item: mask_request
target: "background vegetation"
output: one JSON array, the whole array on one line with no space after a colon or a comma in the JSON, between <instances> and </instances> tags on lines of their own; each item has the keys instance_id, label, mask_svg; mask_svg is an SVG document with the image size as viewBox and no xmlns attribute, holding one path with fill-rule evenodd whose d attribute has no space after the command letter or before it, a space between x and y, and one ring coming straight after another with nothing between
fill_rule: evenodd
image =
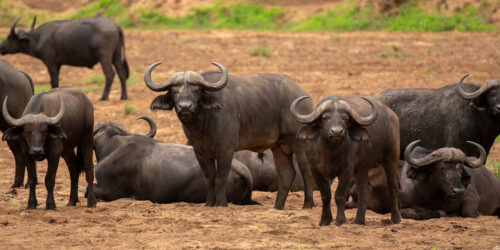
<instances>
[{"instance_id":1,"label":"background vegetation","mask_svg":"<svg viewBox=\"0 0 500 250\"><path fill-rule=\"evenodd\" d=\"M340 31L355 30L415 31L428 31L435 32L456 30L461 31L497 31L498 27L488 22L485 15L491 11L491 5L487 0L483 0L479 7L467 6L450 14L444 14L438 11L425 10L412 1L402 5L395 12L388 14L381 14L375 11L372 5L361 7L351 2L346 3L324 12L306 17L299 21L291 21L286 18L288 10L282 7L268 6L252 3L227 3L219 2L207 7L194 9L188 14L178 17L170 17L164 15L153 8L132 8L121 0L101 0L85 6L61 17L51 13L39 13L27 12L22 9L18 9L15 5L0 1L0 25L9 26L17 16L23 16L26 23L37 13L40 23L55 19L68 18L75 19L87 17L102 16L109 17L123 27L131 28L152 29L168 28L173 29L222 29L279 30L293 30L297 31L310 30L336 30Z\"/></svg>"}]
</instances>

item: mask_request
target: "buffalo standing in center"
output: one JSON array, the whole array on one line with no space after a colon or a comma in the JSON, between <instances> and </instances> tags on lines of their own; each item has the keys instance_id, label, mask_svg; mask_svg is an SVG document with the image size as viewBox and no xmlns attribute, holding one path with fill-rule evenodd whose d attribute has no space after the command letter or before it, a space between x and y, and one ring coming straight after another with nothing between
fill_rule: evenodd
<instances>
[{"instance_id":1,"label":"buffalo standing in center","mask_svg":"<svg viewBox=\"0 0 500 250\"><path fill-rule=\"evenodd\" d=\"M31 78L25 73L16 69L6 62L0 59L0 105L4 102L5 97L10 96L11 100L8 107L13 117L19 117L21 116L26 105L34 92L34 87ZM25 169L27 165L34 165L34 161L30 160L27 156L27 152L25 144L20 141L7 141L9 147L14 155L16 168L13 188L20 187L23 185ZM11 127L3 118L3 116L0 116L0 131L4 132Z\"/></svg>"},{"instance_id":2,"label":"buffalo standing in center","mask_svg":"<svg viewBox=\"0 0 500 250\"><path fill-rule=\"evenodd\" d=\"M150 123L150 131L147 136L129 133L116 122L99 122L94 129L94 146L98 162L95 169L97 183L94 188L96 197L108 201L129 197L133 197L138 200L148 200L158 203L183 202L193 202L198 203L206 201L207 191L204 177L196 159L191 146L176 144L164 143L153 139L157 127L149 117L141 117ZM252 184L252 176L248 168L239 161L233 160L227 182L228 200L240 204L251 204Z\"/></svg>"},{"instance_id":3,"label":"buffalo standing in center","mask_svg":"<svg viewBox=\"0 0 500 250\"><path fill-rule=\"evenodd\" d=\"M377 98L387 105L399 116L401 142L400 149L402 153L408 144L416 140L423 140L428 148L454 147L461 150L468 155L477 154L476 148L465 141L473 141L483 146L488 153L500 131L500 83L497 79L480 87L474 84L464 84L463 80L469 75L463 75L456 84L448 85L438 89L390 89L381 93ZM399 157L403 160L403 154Z\"/></svg>"},{"instance_id":4,"label":"buffalo standing in center","mask_svg":"<svg viewBox=\"0 0 500 250\"><path fill-rule=\"evenodd\" d=\"M401 219L399 209L397 172L399 152L399 134L398 119L395 113L379 101L364 97L351 97L344 99L333 96L326 97L320 101L313 112L306 114L299 113L296 109L296 105L301 101L310 97L304 96L293 101L290 110L296 120L306 125L300 131L297 136L299 140L307 141L307 155L313 175L320 190L323 204L320 226L325 226L331 224L332 218L330 203L331 199L331 189L329 181L338 176L338 184L335 194L335 201L337 208L336 225L340 225L346 222L344 209L349 186L353 178L358 187L359 204L354 223L359 224L365 224L365 214L369 198L368 185L368 170L382 164L387 176L391 199L390 205L391 209L391 219L393 223L399 223Z\"/></svg>"},{"instance_id":5,"label":"buffalo standing in center","mask_svg":"<svg viewBox=\"0 0 500 250\"><path fill-rule=\"evenodd\" d=\"M159 84L152 81L151 72L160 63L156 63L147 68L144 78L146 85L153 91L167 91L167 93L159 96L154 99L151 105L152 110L175 110L188 140L193 144L194 152L205 175L208 187L207 206L227 206L225 186L234 152L241 150L250 150L258 152L271 148L279 179L279 188L275 205L276 209L283 209L295 173L292 163L292 154L296 155L298 164L304 178L304 190L305 194L304 207L311 208L314 204L312 190L312 178L306 157L303 143L297 142L295 136L302 125L295 121L289 111L289 106L294 99L307 93L302 89L287 76L275 74L258 74L242 76L230 76L224 66L214 63L222 72L207 72L200 74L192 71L175 73L165 83ZM305 112L312 110L312 103L307 103L300 108Z\"/></svg>"},{"instance_id":6,"label":"buffalo standing in center","mask_svg":"<svg viewBox=\"0 0 500 250\"><path fill-rule=\"evenodd\" d=\"M3 117L11 127L4 134L3 138L9 141L21 141L27 145L30 160L40 161L47 159L48 167L45 179L45 185L47 189L46 209L55 209L56 207L53 194L56 174L60 158L63 157L69 169L71 181L69 205L74 207L78 201L78 176L84 170L87 182L87 207L96 207L96 201L93 191L94 172L92 159L93 155L92 149L93 139L92 135L93 123L93 106L90 100L79 90L69 87L55 89L35 95L30 99L21 117L17 119L11 116L8 109L9 97L5 98L2 108ZM30 190L27 208L32 209L37 208L36 189L37 177L35 165L28 165L28 182Z\"/></svg>"},{"instance_id":7,"label":"buffalo standing in center","mask_svg":"<svg viewBox=\"0 0 500 250\"><path fill-rule=\"evenodd\" d=\"M121 96L122 100L127 99L126 82L129 76L129 69L127 61L125 57L125 48L123 31L119 26L107 18L100 17L96 18L87 18L79 20L65 20L49 22L42 25L35 29L36 17L34 18L29 30L25 30L15 27L20 17L15 20L6 39L0 45L0 54L24 53L42 60L49 72L50 76L51 87L55 88L59 86L59 72L62 65L67 65L92 68L96 63L101 63L102 69L106 79L106 83L101 100L107 100L115 74L113 65L120 79L122 91Z\"/></svg>"}]
</instances>

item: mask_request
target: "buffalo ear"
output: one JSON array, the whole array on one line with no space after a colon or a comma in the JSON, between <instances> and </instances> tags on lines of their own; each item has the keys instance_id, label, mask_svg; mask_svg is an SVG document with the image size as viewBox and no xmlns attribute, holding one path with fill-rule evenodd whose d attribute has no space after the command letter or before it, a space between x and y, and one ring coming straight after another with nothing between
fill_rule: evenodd
<instances>
[{"instance_id":1,"label":"buffalo ear","mask_svg":"<svg viewBox=\"0 0 500 250\"><path fill-rule=\"evenodd\" d=\"M203 109L223 109L223 105L214 97L205 93L202 93L200 97L200 104L202 105Z\"/></svg>"},{"instance_id":2,"label":"buffalo ear","mask_svg":"<svg viewBox=\"0 0 500 250\"><path fill-rule=\"evenodd\" d=\"M468 168L464 167L461 169L463 170L462 173L462 183L464 187L466 187L470 184L471 178L471 176L469 172Z\"/></svg>"},{"instance_id":3,"label":"buffalo ear","mask_svg":"<svg viewBox=\"0 0 500 250\"><path fill-rule=\"evenodd\" d=\"M352 140L357 141L368 144L370 144L370 138L368 133L366 129L362 127L356 126L351 126L349 130L349 135Z\"/></svg>"},{"instance_id":4,"label":"buffalo ear","mask_svg":"<svg viewBox=\"0 0 500 250\"><path fill-rule=\"evenodd\" d=\"M67 138L66 134L62 128L54 126L49 126L48 131L48 135L53 139L63 139L63 140L67 139Z\"/></svg>"},{"instance_id":5,"label":"buffalo ear","mask_svg":"<svg viewBox=\"0 0 500 250\"><path fill-rule=\"evenodd\" d=\"M299 141L311 140L315 140L319 135L319 130L317 126L315 125L304 125L299 131L296 137Z\"/></svg>"},{"instance_id":6,"label":"buffalo ear","mask_svg":"<svg viewBox=\"0 0 500 250\"><path fill-rule=\"evenodd\" d=\"M407 177L411 179L423 181L425 178L427 174L425 170L420 170L414 167L410 166L407 170Z\"/></svg>"},{"instance_id":7,"label":"buffalo ear","mask_svg":"<svg viewBox=\"0 0 500 250\"><path fill-rule=\"evenodd\" d=\"M17 40L22 44L29 44L30 40L30 38L23 33L21 35L20 33L17 37Z\"/></svg>"},{"instance_id":8,"label":"buffalo ear","mask_svg":"<svg viewBox=\"0 0 500 250\"><path fill-rule=\"evenodd\" d=\"M475 109L480 110L482 111L487 110L487 106L488 106L486 98L485 99L484 95L482 95L478 97L473 99L468 102L468 105Z\"/></svg>"},{"instance_id":9,"label":"buffalo ear","mask_svg":"<svg viewBox=\"0 0 500 250\"><path fill-rule=\"evenodd\" d=\"M21 137L23 130L23 128L21 127L13 127L8 129L3 133L2 140L5 141L10 141L17 140Z\"/></svg>"},{"instance_id":10,"label":"buffalo ear","mask_svg":"<svg viewBox=\"0 0 500 250\"><path fill-rule=\"evenodd\" d=\"M150 106L150 109L154 111L157 110L172 110L174 106L174 102L169 92L166 93L166 94L158 96L153 100Z\"/></svg>"}]
</instances>

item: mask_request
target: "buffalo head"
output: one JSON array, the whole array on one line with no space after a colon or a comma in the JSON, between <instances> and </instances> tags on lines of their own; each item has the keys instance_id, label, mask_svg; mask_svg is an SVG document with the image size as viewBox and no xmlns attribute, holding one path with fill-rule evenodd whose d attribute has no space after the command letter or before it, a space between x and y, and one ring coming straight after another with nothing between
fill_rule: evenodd
<instances>
[{"instance_id":1,"label":"buffalo head","mask_svg":"<svg viewBox=\"0 0 500 250\"><path fill-rule=\"evenodd\" d=\"M37 160L43 160L45 157L45 148L44 148L47 136L53 139L66 139L66 135L62 128L57 125L62 118L65 110L63 101L60 99L60 109L55 117L49 117L43 113L31 114L24 114L22 117L18 119L11 117L8 111L7 104L8 97L6 97L3 104L2 111L4 119L13 128L9 128L4 134L2 138L4 140L17 140L23 137L29 149L29 154Z\"/></svg>"},{"instance_id":2,"label":"buffalo head","mask_svg":"<svg viewBox=\"0 0 500 250\"><path fill-rule=\"evenodd\" d=\"M298 139L315 139L319 135L329 141L334 143L341 142L347 136L354 140L367 141L369 140L367 132L363 127L370 125L378 118L378 109L375 103L367 97L360 97L371 105L372 113L364 118L349 104L345 101L337 97L328 97L319 102L317 106L313 112L309 114L299 114L294 107L301 101L310 97L306 96L302 96L293 101L290 110L296 120L299 122L307 125L302 128L297 135Z\"/></svg>"},{"instance_id":3,"label":"buffalo head","mask_svg":"<svg viewBox=\"0 0 500 250\"><path fill-rule=\"evenodd\" d=\"M405 160L410 166L407 171L408 178L420 181L424 183L445 196L454 199L463 197L465 190L470 182L471 177L464 166L472 168L477 168L483 166L487 156L485 149L480 145L474 142L466 141L475 146L480 152L480 158L468 157L460 150L456 148L440 148L420 158L415 158L411 155L413 150L420 141L420 139L409 144L406 148L404 154Z\"/></svg>"},{"instance_id":4,"label":"buffalo head","mask_svg":"<svg viewBox=\"0 0 500 250\"><path fill-rule=\"evenodd\" d=\"M35 16L31 25L30 30L26 31L20 28L16 28L16 26L21 17L17 18L12 25L9 33L6 40L2 41L0 44L0 54L7 54L16 53L21 51L28 46L31 40L27 34L32 31L35 25L36 21L36 16Z\"/></svg>"},{"instance_id":5,"label":"buffalo head","mask_svg":"<svg viewBox=\"0 0 500 250\"><path fill-rule=\"evenodd\" d=\"M210 108L220 108L221 106L214 98L206 93L206 91L218 91L225 87L228 81L228 73L224 66L218 63L212 62L222 71L221 78L218 82L214 83L209 82L203 78L203 76L198 73L190 71L186 72L178 72L171 76L165 83L159 84L152 81L151 76L152 70L161 63L155 63L147 68L144 78L145 82L149 89L158 92L163 91L167 91L166 94L156 97L153 101L150 107L153 110L161 109L164 110L170 110L174 108L179 118L182 120L188 119L201 108L209 109Z\"/></svg>"},{"instance_id":6,"label":"buffalo head","mask_svg":"<svg viewBox=\"0 0 500 250\"><path fill-rule=\"evenodd\" d=\"M460 78L457 84L457 91L460 96L469 101L471 106L480 110L485 110L493 116L500 117L500 80L493 80L482 86L478 89L472 92L468 92L464 89L463 80L469 75L467 74Z\"/></svg>"}]
</instances>

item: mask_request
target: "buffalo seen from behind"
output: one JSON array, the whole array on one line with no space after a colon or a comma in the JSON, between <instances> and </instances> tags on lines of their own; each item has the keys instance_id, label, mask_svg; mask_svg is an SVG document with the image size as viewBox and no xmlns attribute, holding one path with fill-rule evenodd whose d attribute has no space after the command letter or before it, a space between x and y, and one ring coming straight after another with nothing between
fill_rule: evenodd
<instances>
[{"instance_id":1,"label":"buffalo seen from behind","mask_svg":"<svg viewBox=\"0 0 500 250\"><path fill-rule=\"evenodd\" d=\"M302 96L293 102L290 109L296 120L306 125L300 131L297 136L299 140L307 141L307 155L313 175L320 190L323 206L319 226L325 226L331 224L332 218L330 203L331 199L331 189L329 181L338 176L338 185L334 195L337 208L336 225L340 225L346 222L344 209L350 183L353 178L358 187L359 204L354 223L359 224L365 224L365 214L369 198L368 183L368 170L382 164L387 176L391 199L389 203L391 208L391 219L393 223L399 223L401 219L399 209L397 173L399 150L399 134L398 119L394 112L379 101L364 97L351 97L344 99L333 96L326 97L320 101L312 113L302 114L297 111L296 106L308 96Z\"/></svg>"},{"instance_id":2,"label":"buffalo seen from behind","mask_svg":"<svg viewBox=\"0 0 500 250\"><path fill-rule=\"evenodd\" d=\"M229 76L226 69L218 63L213 63L223 72L207 72L200 74L192 71L175 73L165 83L157 84L151 80L151 72L160 63L156 63L147 68L144 78L146 84L151 90L159 92L166 91L168 92L153 99L151 110L175 110L182 124L185 135L192 144L197 159L204 173L208 187L207 206L227 206L225 185L235 150L250 150L258 152L271 148L274 157L274 161L279 178L279 188L275 205L276 209L283 209L295 173L292 163L293 154L295 154L300 169L304 178L304 189L305 193L304 208L311 208L314 204L312 193L312 179L305 153L303 143L297 142L295 136L302 125L295 121L289 111L289 106L294 99L307 93L302 89L287 76L275 74L259 74L243 76ZM312 103L307 103L302 111L309 113L312 109Z\"/></svg>"},{"instance_id":3,"label":"buffalo seen from behind","mask_svg":"<svg viewBox=\"0 0 500 250\"><path fill-rule=\"evenodd\" d=\"M30 55L39 59L46 65L50 75L51 87L55 88L59 86L59 72L62 65L78 66L92 68L96 63L101 63L106 80L105 86L101 100L107 100L115 74L113 65L120 79L122 91L121 96L122 100L127 99L126 82L129 76L129 69L125 54L124 36L121 28L110 20L106 18L89 18L78 20L66 20L49 22L42 25L35 29L36 16L33 20L31 27L27 31L15 27L20 17L15 20L6 39L0 45L0 54L22 53Z\"/></svg>"},{"instance_id":4,"label":"buffalo seen from behind","mask_svg":"<svg viewBox=\"0 0 500 250\"><path fill-rule=\"evenodd\" d=\"M400 149L402 153L408 144L416 140L424 140L426 148L456 147L468 155L477 154L477 149L465 141L473 141L483 146L488 153L500 131L500 83L497 79L480 87L473 84L464 84L463 80L469 75L465 75L459 79L457 84L448 85L438 89L390 89L381 93L377 98L390 107L399 117L401 142ZM399 157L403 160L403 154Z\"/></svg>"},{"instance_id":5,"label":"buffalo seen from behind","mask_svg":"<svg viewBox=\"0 0 500 250\"><path fill-rule=\"evenodd\" d=\"M71 182L70 197L68 205L73 206L78 202L78 176L84 170L87 182L87 207L96 207L96 201L93 191L93 183L94 175L92 157L93 106L90 100L81 92L75 88L65 87L55 89L35 95L30 99L20 118L13 118L10 114L8 103L12 98L6 97L3 103L2 110L3 116L7 124L11 126L3 135L3 139L9 141L20 141L27 146L30 161L39 161L47 159L48 163L48 168L45 180L47 191L46 209L56 209L53 193L55 184L55 179L60 157L64 158L70 172ZM35 209L38 205L35 192L37 180L35 164L28 164L28 181L30 190L27 209Z\"/></svg>"},{"instance_id":6,"label":"buffalo seen from behind","mask_svg":"<svg viewBox=\"0 0 500 250\"><path fill-rule=\"evenodd\" d=\"M3 104L5 97L10 96L10 101L7 108L12 116L18 118L21 116L27 103L34 93L34 87L31 78L25 73L16 69L6 62L0 59L0 105ZM34 161L28 157L26 147L24 141L7 141L9 147L13 153L14 156L16 169L14 182L12 186L14 188L23 186L25 168L29 165L34 166ZM0 116L0 131L5 132L8 128L12 127L8 122L4 120L3 116ZM4 106L0 106L1 109Z\"/></svg>"},{"instance_id":7,"label":"buffalo seen from behind","mask_svg":"<svg viewBox=\"0 0 500 250\"><path fill-rule=\"evenodd\" d=\"M405 162L400 161L399 168L399 181L401 188L400 196L402 217L419 220L448 216L475 217L481 215L496 215L500 217L500 180L492 173L485 168L484 163L487 157L485 149L479 144L472 142L467 142L480 150L480 157L467 156L461 149L445 147L434 150L416 146L421 141L416 141L409 144L404 153ZM381 168L371 170L370 179L372 193L368 208L378 213L386 213L390 210L387 204L389 190L383 179L384 174ZM355 185L352 194L356 203Z\"/></svg>"},{"instance_id":8,"label":"buffalo seen from behind","mask_svg":"<svg viewBox=\"0 0 500 250\"><path fill-rule=\"evenodd\" d=\"M165 143L153 139L156 129L154 122L149 117L141 117L150 123L150 132L147 136L129 133L116 122L99 122L94 129L94 147L98 163L95 169L97 184L94 185L95 193L97 198L109 201L127 197L132 197L138 200L149 200L156 203L187 202L201 203L206 201L207 191L204 177L191 146ZM227 197L229 201L240 204L251 204L252 184L252 176L248 168L238 160L233 160L227 181Z\"/></svg>"}]
</instances>

